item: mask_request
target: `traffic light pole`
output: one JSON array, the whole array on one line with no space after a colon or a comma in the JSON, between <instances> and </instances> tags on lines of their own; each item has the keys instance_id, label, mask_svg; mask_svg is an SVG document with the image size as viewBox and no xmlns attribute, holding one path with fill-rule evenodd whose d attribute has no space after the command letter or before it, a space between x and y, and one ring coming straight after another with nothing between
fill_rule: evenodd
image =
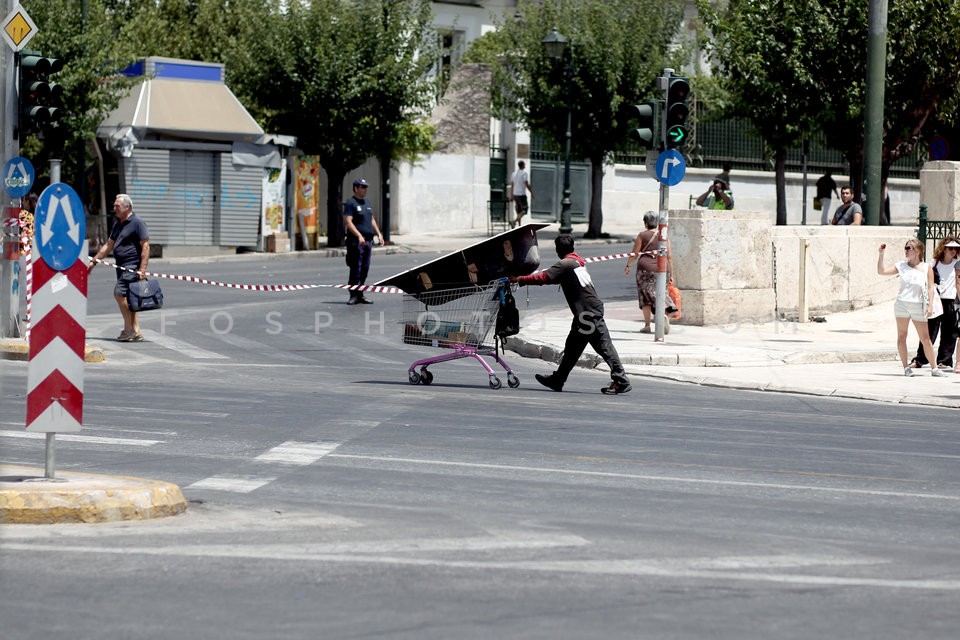
<instances>
[{"instance_id":1,"label":"traffic light pole","mask_svg":"<svg viewBox=\"0 0 960 640\"><path fill-rule=\"evenodd\" d=\"M19 143L13 132L18 123L17 73L15 63L15 52L9 47L0 45L3 50L3 64L0 70L0 84L3 102L2 132L3 155L0 159L0 165L19 155ZM18 266L19 261L3 259L0 276L0 337L9 338L20 338L19 313ZM3 226L1 242L14 241L6 235L11 233L17 235L15 240L19 245L19 227ZM5 195L5 191L1 190L3 213L8 206L20 206ZM18 0L7 0L5 16L17 8ZM6 216L0 216L5 221Z\"/></svg>"},{"instance_id":2,"label":"traffic light pole","mask_svg":"<svg viewBox=\"0 0 960 640\"><path fill-rule=\"evenodd\" d=\"M659 211L657 273L655 292L656 292L656 302L654 311L655 331L654 342L663 342L665 334L665 302L667 287L667 246L669 215L669 186L659 180ZM662 77L658 78L658 88L663 90L665 107L662 111L660 134L661 148L666 148L667 132L669 79L675 70L669 68L665 68Z\"/></svg>"}]
</instances>

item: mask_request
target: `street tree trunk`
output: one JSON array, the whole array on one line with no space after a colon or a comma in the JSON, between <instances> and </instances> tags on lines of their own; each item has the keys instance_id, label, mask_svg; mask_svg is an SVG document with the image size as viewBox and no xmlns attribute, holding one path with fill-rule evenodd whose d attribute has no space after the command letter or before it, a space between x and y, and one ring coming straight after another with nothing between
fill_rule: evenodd
<instances>
[{"instance_id":1,"label":"street tree trunk","mask_svg":"<svg viewBox=\"0 0 960 640\"><path fill-rule=\"evenodd\" d=\"M604 172L602 159L591 158L591 187L592 191L590 205L588 228L583 238L601 238L603 221L602 202L603 180Z\"/></svg>"}]
</instances>

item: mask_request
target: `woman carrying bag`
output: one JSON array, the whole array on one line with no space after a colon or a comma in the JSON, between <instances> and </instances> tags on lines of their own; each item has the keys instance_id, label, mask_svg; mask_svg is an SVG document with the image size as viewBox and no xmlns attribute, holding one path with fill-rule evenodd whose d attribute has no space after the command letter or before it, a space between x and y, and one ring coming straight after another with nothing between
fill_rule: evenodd
<instances>
[{"instance_id":1,"label":"woman carrying bag","mask_svg":"<svg viewBox=\"0 0 960 640\"><path fill-rule=\"evenodd\" d=\"M657 228L659 220L658 214L652 211L648 211L643 218L645 230L640 232L636 238L631 253L645 253L639 257L635 256L628 258L624 271L624 275L629 275L632 263L637 260L636 280L638 300L644 320L644 326L639 332L644 333L652 333L651 326L652 313L655 308L656 298L657 257L646 253L657 249ZM667 280L672 282L672 273L673 269L671 248L668 239L667 246L667 253L668 265ZM670 330L669 316L665 313L664 322L664 335L669 334ZM665 301L665 308L670 306L669 301Z\"/></svg>"}]
</instances>

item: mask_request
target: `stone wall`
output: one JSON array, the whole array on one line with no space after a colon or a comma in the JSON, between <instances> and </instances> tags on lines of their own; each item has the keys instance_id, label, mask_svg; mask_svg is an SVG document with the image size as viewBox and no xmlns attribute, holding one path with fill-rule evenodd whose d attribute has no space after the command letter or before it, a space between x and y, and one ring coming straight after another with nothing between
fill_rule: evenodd
<instances>
[{"instance_id":1,"label":"stone wall","mask_svg":"<svg viewBox=\"0 0 960 640\"><path fill-rule=\"evenodd\" d=\"M806 304L811 314L845 311L894 300L899 285L896 276L877 276L876 269L879 244L887 244L887 263L892 264L903 257L902 244L916 234L911 227L831 227L777 226L770 223L768 213L737 210L728 212L698 209L671 211L669 223L669 235L674 258L675 282L683 295L684 323L696 325L726 324L735 321L766 321L778 314L797 316L800 306L800 260L802 243L807 243Z\"/></svg>"},{"instance_id":2,"label":"stone wall","mask_svg":"<svg viewBox=\"0 0 960 640\"><path fill-rule=\"evenodd\" d=\"M946 161L930 161L925 163L920 173L920 203L928 205L928 219L932 221L955 221L960 220L960 162Z\"/></svg>"},{"instance_id":3,"label":"stone wall","mask_svg":"<svg viewBox=\"0 0 960 640\"><path fill-rule=\"evenodd\" d=\"M669 232L675 272L675 284L683 293L684 323L698 325L724 324L733 321L768 319L773 317L775 298L773 283L773 247L769 217L765 212L737 210L723 211L698 209L671 211L669 222Z\"/></svg>"},{"instance_id":4,"label":"stone wall","mask_svg":"<svg viewBox=\"0 0 960 640\"><path fill-rule=\"evenodd\" d=\"M806 302L811 314L819 314L856 309L893 300L899 288L897 276L879 276L876 272L879 244L886 243L886 264L904 259L903 245L907 239L916 237L915 227L874 226L808 227L774 226L772 230L777 308L779 312L794 315L798 312L800 300L800 264L802 243L808 243L806 274Z\"/></svg>"}]
</instances>

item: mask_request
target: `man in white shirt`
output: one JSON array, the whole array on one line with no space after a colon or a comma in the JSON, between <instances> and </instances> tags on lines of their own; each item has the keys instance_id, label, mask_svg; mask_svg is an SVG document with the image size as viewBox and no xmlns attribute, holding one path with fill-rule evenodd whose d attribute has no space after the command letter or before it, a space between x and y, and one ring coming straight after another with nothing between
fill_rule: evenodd
<instances>
[{"instance_id":1,"label":"man in white shirt","mask_svg":"<svg viewBox=\"0 0 960 640\"><path fill-rule=\"evenodd\" d=\"M521 219L529 210L528 193L532 197L532 191L529 180L529 176L525 170L525 164L523 160L518 161L518 170L514 172L511 178L510 188L511 190L510 198L514 203L517 216L515 220L511 222L511 228L521 225Z\"/></svg>"}]
</instances>

